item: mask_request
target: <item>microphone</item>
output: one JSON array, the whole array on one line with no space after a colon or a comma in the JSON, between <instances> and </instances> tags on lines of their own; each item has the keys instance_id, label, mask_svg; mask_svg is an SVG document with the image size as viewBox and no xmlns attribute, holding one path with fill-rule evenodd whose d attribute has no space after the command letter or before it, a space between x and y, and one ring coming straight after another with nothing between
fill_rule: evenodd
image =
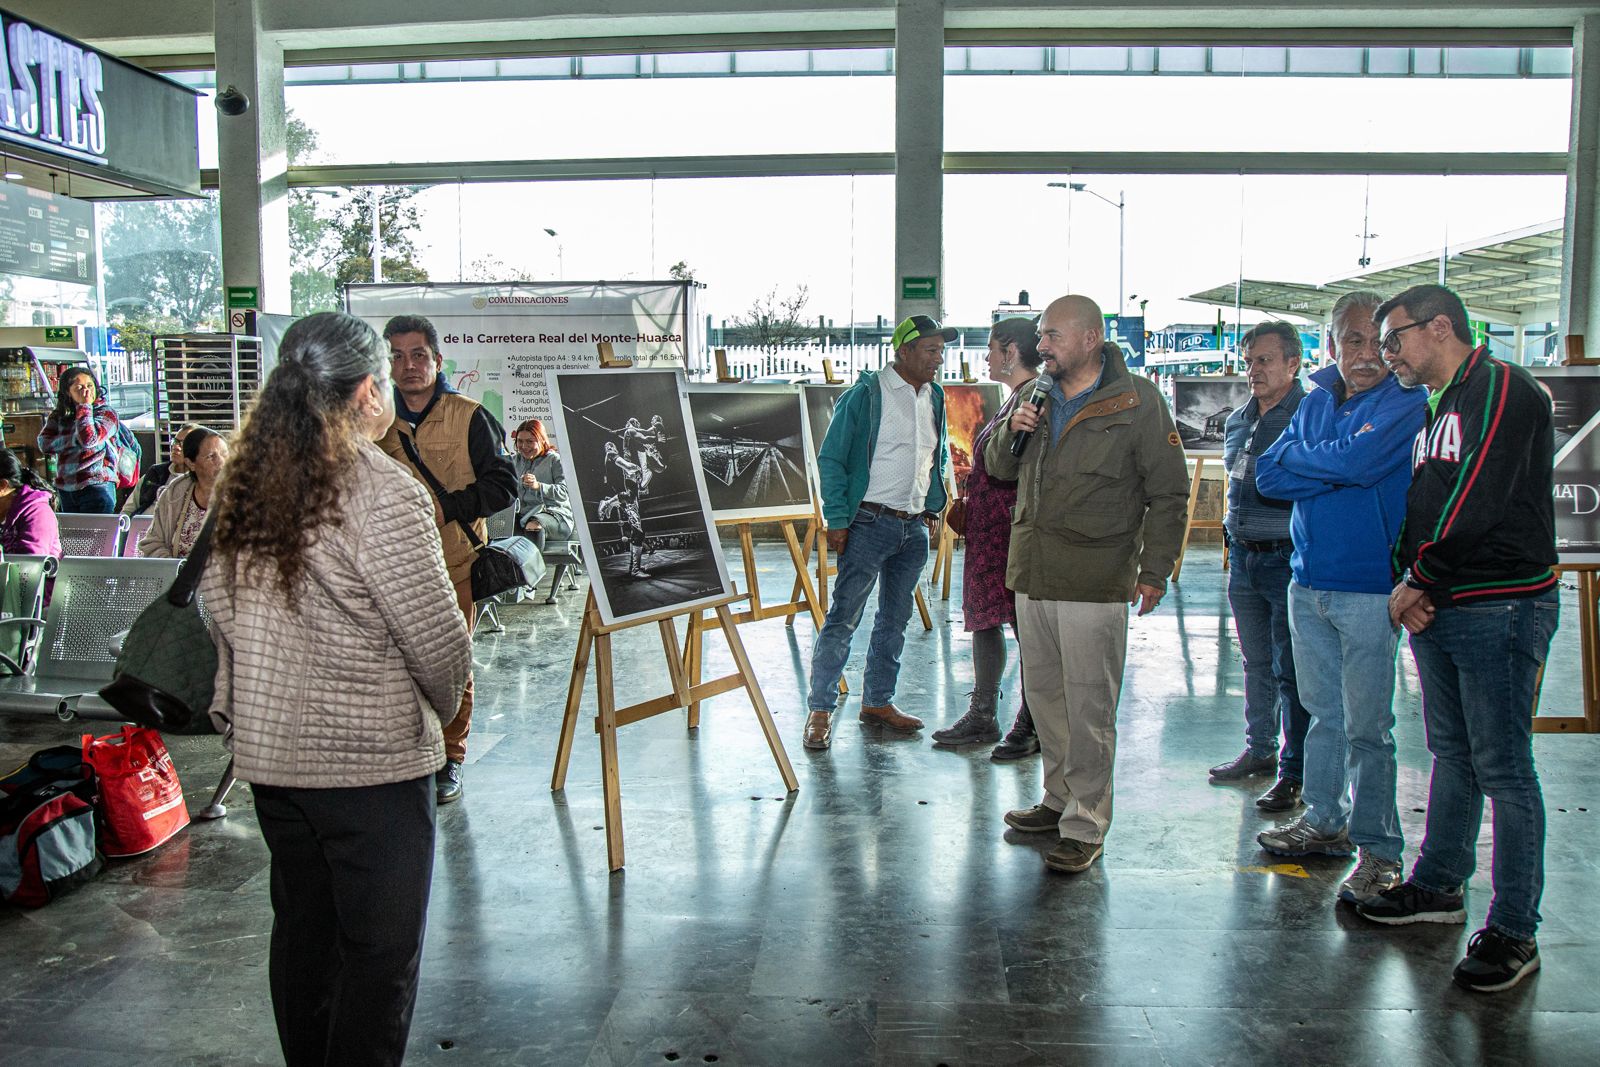
<instances>
[{"instance_id":1,"label":"microphone","mask_svg":"<svg viewBox=\"0 0 1600 1067\"><path fill-rule=\"evenodd\" d=\"M1035 378L1033 388L1026 401L1034 406L1036 410L1041 407L1050 389L1052 380L1048 375L1040 374ZM1033 431L1021 431L1016 433L1010 444L1010 451L1013 456L1020 458L1032 436Z\"/></svg>"}]
</instances>

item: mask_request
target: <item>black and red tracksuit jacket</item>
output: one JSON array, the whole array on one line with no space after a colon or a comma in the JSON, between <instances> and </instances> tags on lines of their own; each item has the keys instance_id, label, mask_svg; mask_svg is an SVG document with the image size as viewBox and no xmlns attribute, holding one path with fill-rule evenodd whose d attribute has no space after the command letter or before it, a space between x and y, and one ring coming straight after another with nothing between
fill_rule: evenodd
<instances>
[{"instance_id":1,"label":"black and red tracksuit jacket","mask_svg":"<svg viewBox=\"0 0 1600 1067\"><path fill-rule=\"evenodd\" d=\"M1413 447L1413 479L1407 495L1407 513L1393 554L1396 579L1427 592L1434 605L1535 596L1556 586L1552 568L1556 563L1553 498L1553 423L1550 397L1527 371L1492 357L1480 346L1469 356L1440 395Z\"/></svg>"}]
</instances>

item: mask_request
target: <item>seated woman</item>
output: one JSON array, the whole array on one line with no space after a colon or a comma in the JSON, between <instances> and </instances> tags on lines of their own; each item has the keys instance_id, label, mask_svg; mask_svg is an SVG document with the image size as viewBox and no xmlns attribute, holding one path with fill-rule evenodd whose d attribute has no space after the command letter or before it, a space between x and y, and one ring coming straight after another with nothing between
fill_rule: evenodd
<instances>
[{"instance_id":1,"label":"seated woman","mask_svg":"<svg viewBox=\"0 0 1600 1067\"><path fill-rule=\"evenodd\" d=\"M58 557L62 555L59 526L54 507L54 493L50 486L29 468L23 465L9 448L0 448L0 551L7 555L45 555Z\"/></svg>"},{"instance_id":2,"label":"seated woman","mask_svg":"<svg viewBox=\"0 0 1600 1067\"><path fill-rule=\"evenodd\" d=\"M183 451L189 471L169 481L156 501L151 526L138 542L139 556L150 558L183 558L187 556L204 524L216 485L228 455L228 445L219 433L203 426L194 426L184 439Z\"/></svg>"},{"instance_id":3,"label":"seated woman","mask_svg":"<svg viewBox=\"0 0 1600 1067\"><path fill-rule=\"evenodd\" d=\"M540 419L530 419L519 425L514 435L515 454L512 461L518 480L518 497L516 503L516 527L542 551L547 541L570 540L574 529L574 519L560 453L554 449Z\"/></svg>"},{"instance_id":4,"label":"seated woman","mask_svg":"<svg viewBox=\"0 0 1600 1067\"><path fill-rule=\"evenodd\" d=\"M121 509L122 513L131 516L144 514L153 507L161 491L174 478L188 471L188 467L182 450L183 442L197 424L185 423L171 438L168 462L155 464L144 473L133 490L128 495Z\"/></svg>"}]
</instances>

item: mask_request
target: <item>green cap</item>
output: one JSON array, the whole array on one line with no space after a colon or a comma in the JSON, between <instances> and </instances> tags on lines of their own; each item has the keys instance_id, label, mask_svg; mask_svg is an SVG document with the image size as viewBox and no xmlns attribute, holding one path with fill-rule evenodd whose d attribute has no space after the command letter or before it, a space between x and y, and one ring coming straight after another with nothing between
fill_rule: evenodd
<instances>
[{"instance_id":1,"label":"green cap","mask_svg":"<svg viewBox=\"0 0 1600 1067\"><path fill-rule=\"evenodd\" d=\"M896 328L891 339L891 347L896 350L907 342L930 336L940 336L946 341L954 341L958 335L957 329L943 327L935 320L925 315L913 315L902 321Z\"/></svg>"}]
</instances>

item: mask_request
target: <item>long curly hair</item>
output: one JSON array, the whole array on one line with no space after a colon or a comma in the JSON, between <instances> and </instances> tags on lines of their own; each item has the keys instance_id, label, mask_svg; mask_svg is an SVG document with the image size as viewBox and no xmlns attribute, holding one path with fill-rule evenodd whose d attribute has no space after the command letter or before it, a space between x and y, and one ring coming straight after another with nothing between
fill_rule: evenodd
<instances>
[{"instance_id":1,"label":"long curly hair","mask_svg":"<svg viewBox=\"0 0 1600 1067\"><path fill-rule=\"evenodd\" d=\"M352 397L357 387L370 376L387 382L387 357L378 335L365 322L343 313L325 312L303 318L286 330L279 347L279 361L235 439L228 467L219 485L214 546L234 581L270 573L292 607L298 603L298 592L305 573L305 553L323 526L342 526L341 481L358 455L360 432Z\"/></svg>"}]
</instances>

